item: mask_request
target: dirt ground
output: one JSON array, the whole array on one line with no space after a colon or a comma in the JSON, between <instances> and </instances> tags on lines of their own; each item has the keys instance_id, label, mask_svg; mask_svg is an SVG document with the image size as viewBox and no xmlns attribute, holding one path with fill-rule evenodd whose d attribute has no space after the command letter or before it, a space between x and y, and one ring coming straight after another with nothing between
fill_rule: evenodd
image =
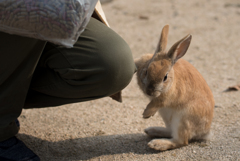
<instances>
[{"instance_id":1,"label":"dirt ground","mask_svg":"<svg viewBox=\"0 0 240 161\"><path fill-rule=\"evenodd\" d=\"M33 151L39 155L42 161L73 161L80 160L103 161L145 161L149 160L153 161L160 160L169 161L184 160L193 160L240 161L240 91L225 92L227 88L240 82L240 4L239 0L178 0L113 0L112 2L104 4L103 7L111 28L123 37L129 45L132 50L134 59L146 53L153 53L157 44L162 27L166 24L170 24L169 43L168 47L189 33L193 36L190 47L184 58L195 66L205 78L211 89L214 95L216 104L214 117L212 125L212 140L205 142L194 142L185 147L164 152L153 151L146 145L151 139L144 134L144 129L150 126L163 126L163 120L157 115L148 119L142 119L142 113L149 101L142 93L139 89L136 82L136 77L134 76L131 82L123 91L123 103L119 103L107 98L81 103L65 105L60 107L37 109L23 110L22 114L19 119L21 123L21 129L18 137L24 141Z\"/></svg>"}]
</instances>

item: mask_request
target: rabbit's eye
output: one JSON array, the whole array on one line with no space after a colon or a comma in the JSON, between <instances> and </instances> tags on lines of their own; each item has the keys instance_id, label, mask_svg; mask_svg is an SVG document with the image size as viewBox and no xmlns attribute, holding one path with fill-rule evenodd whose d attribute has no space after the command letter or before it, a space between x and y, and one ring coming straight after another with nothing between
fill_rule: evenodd
<instances>
[{"instance_id":1,"label":"rabbit's eye","mask_svg":"<svg viewBox=\"0 0 240 161\"><path fill-rule=\"evenodd\" d=\"M164 83L167 79L168 75L169 74L166 74L163 80Z\"/></svg>"},{"instance_id":2,"label":"rabbit's eye","mask_svg":"<svg viewBox=\"0 0 240 161\"><path fill-rule=\"evenodd\" d=\"M145 72L145 75L147 75L147 69Z\"/></svg>"}]
</instances>

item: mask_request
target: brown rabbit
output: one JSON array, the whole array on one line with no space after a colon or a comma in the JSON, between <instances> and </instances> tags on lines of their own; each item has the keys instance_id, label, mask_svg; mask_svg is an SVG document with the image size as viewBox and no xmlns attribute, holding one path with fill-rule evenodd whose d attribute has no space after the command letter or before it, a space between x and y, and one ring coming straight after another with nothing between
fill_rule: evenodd
<instances>
[{"instance_id":1,"label":"brown rabbit","mask_svg":"<svg viewBox=\"0 0 240 161\"><path fill-rule=\"evenodd\" d=\"M166 53L167 39L169 27L167 24L163 29L157 49L154 54L148 54L144 55L140 58L135 60L135 63L138 69L137 76L138 84L145 94L150 97L151 101L147 106L143 114L143 118L148 118L154 115L158 110L162 117L166 127L150 127L145 129L145 133L152 137L159 137L165 139L154 139L148 143L148 146L156 150L162 151L188 145L189 140L206 139L209 135L214 109L214 100L212 92L201 74L188 62L180 58L185 55L190 43L192 36L188 35L173 45L170 50Z\"/></svg>"}]
</instances>

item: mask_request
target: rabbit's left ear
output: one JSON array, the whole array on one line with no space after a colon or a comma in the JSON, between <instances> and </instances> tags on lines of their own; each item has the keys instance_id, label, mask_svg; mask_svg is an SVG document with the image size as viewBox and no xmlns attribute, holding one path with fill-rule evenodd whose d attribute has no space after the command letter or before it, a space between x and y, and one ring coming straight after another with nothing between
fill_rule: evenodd
<instances>
[{"instance_id":1,"label":"rabbit's left ear","mask_svg":"<svg viewBox=\"0 0 240 161\"><path fill-rule=\"evenodd\" d=\"M166 50L168 40L169 26L170 25L165 25L162 30L158 44L154 55L153 58L157 57L157 55L162 54L164 54Z\"/></svg>"},{"instance_id":2,"label":"rabbit's left ear","mask_svg":"<svg viewBox=\"0 0 240 161\"><path fill-rule=\"evenodd\" d=\"M184 56L187 51L191 41L192 37L191 35L188 35L182 39L174 44L168 52L167 55L170 56L168 57L172 59L173 63L174 63L179 59Z\"/></svg>"}]
</instances>

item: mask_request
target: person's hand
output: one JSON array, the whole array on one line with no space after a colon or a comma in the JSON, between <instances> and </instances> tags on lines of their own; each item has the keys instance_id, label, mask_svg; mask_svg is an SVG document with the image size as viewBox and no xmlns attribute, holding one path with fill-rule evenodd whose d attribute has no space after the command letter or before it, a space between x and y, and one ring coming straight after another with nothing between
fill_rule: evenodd
<instances>
[{"instance_id":1,"label":"person's hand","mask_svg":"<svg viewBox=\"0 0 240 161\"><path fill-rule=\"evenodd\" d=\"M107 3L113 1L111 0L100 0L101 4Z\"/></svg>"}]
</instances>

